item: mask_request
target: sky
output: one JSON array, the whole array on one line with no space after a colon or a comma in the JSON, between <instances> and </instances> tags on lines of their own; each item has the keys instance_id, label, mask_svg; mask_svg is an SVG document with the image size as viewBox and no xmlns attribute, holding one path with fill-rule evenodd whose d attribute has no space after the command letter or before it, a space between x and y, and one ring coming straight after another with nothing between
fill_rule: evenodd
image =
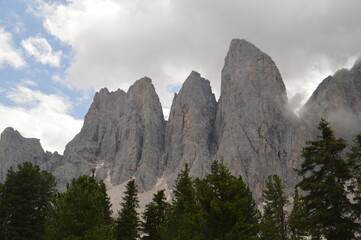
<instances>
[{"instance_id":1,"label":"sky","mask_svg":"<svg viewBox=\"0 0 361 240\"><path fill-rule=\"evenodd\" d=\"M214 93L219 97L222 67L231 39L236 38L248 40L272 57L280 71L286 86L290 104L296 113L322 80L342 68L350 68L361 55L361 0L355 0L203 0L19 0L0 0L0 132L10 125L26 137L39 138L44 150L63 152L65 146L81 129L84 117L92 101L95 92L104 87L112 91L119 88L126 91L135 81L145 76L150 77L161 100L165 117L168 115L174 92L178 92L187 76L194 70L210 81Z\"/></svg>"}]
</instances>

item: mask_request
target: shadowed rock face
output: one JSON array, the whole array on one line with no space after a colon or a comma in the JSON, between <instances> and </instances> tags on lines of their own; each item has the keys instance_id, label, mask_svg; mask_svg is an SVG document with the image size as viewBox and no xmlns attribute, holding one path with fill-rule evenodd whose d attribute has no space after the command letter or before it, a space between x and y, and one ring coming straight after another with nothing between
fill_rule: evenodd
<instances>
[{"instance_id":1,"label":"shadowed rock face","mask_svg":"<svg viewBox=\"0 0 361 240\"><path fill-rule=\"evenodd\" d=\"M84 124L79 134L67 145L63 156L55 153L44 152L38 139L26 139L11 128L7 128L1 135L0 148L0 181L4 180L7 169L25 161L29 161L51 172L56 176L60 190L65 190L66 183L81 174L89 174L95 167L97 177L106 181L109 186L123 186L124 182L135 176L140 191L154 190L163 186L170 188L185 163L189 164L192 177L204 177L208 172L213 159L223 160L234 174L241 175L258 201L261 196L264 182L268 175L277 173L282 177L287 188L291 191L297 180L297 176L293 169L299 167L302 160L300 154L306 140L314 139L315 129L321 117L327 118L346 138L359 133L361 124L361 61L357 62L351 70L339 70L335 75L324 80L317 89L301 111L301 118L297 118L288 108L286 89L276 65L270 57L252 44L244 40L234 39L231 43L222 72L221 95L217 104L209 82L193 71L186 80L178 94L174 97L168 122L165 122L160 102L150 79L145 77L135 82L127 92L120 90L112 92L102 88L96 95L84 120ZM110 192L118 199L121 193L113 192L119 188L115 187Z\"/></svg>"},{"instance_id":2,"label":"shadowed rock face","mask_svg":"<svg viewBox=\"0 0 361 240\"><path fill-rule=\"evenodd\" d=\"M212 130L216 115L216 111L217 105L214 94L212 92L209 81L201 77L199 73L193 71L186 80L178 94L174 97L166 130L166 146L164 160L165 158L165 176L171 175L172 181L177 176L173 173L177 173L184 168L185 163L189 164L191 176L203 177L208 171L212 161L210 150L212 142Z\"/></svg>"}]
</instances>

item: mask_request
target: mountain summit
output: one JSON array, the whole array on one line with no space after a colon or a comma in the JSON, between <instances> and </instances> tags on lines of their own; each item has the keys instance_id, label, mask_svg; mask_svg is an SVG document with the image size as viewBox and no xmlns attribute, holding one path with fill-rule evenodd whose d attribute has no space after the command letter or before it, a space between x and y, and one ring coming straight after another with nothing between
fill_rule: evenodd
<instances>
[{"instance_id":1,"label":"mountain summit","mask_svg":"<svg viewBox=\"0 0 361 240\"><path fill-rule=\"evenodd\" d=\"M342 116L344 122L349 117L354 124L352 131L346 132L349 137L360 132L361 94L361 61L357 62L352 69L339 71L323 81L303 108L299 118L289 110L286 89L279 71L271 57L246 40L233 39L230 45L222 72L221 81L221 94L217 103L209 82L194 71L190 73L179 92L174 97L168 121L164 120L160 101L150 79L145 77L135 82L127 92L120 90L113 92L103 89L96 93L88 112L85 117L82 129L66 147L63 156L43 151L39 140L23 138L15 129L8 128L1 134L0 149L0 180L4 180L5 174L9 167L25 161L30 161L53 173L57 179L60 189L64 190L66 185L72 178L89 173L95 168L97 178L105 180L112 197L118 199L122 192L118 191L129 178L134 178L144 196L160 187L171 189L177 175L186 162L190 167L191 175L202 178L209 172L211 163L216 159L224 161L234 174L240 175L251 189L255 198L260 200L265 179L271 174L276 173L282 177L287 188L291 189L297 181L297 176L294 170L302 161L300 154L306 140L314 137L314 127L322 116L341 126L338 116ZM113 199L117 207L119 203Z\"/></svg>"}]
</instances>

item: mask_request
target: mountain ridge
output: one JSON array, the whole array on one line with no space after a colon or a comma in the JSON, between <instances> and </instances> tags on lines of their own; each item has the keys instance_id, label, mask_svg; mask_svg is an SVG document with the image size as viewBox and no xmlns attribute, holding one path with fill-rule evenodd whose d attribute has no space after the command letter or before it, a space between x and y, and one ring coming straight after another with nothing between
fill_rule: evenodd
<instances>
[{"instance_id":1,"label":"mountain ridge","mask_svg":"<svg viewBox=\"0 0 361 240\"><path fill-rule=\"evenodd\" d=\"M280 73L272 58L251 43L243 39L233 39L226 57L221 78L221 94L217 102L208 80L203 78L199 73L192 71L173 100L168 121L164 120L161 104L150 78L145 77L138 80L126 92L122 90L111 92L105 88L96 93L93 101L84 119L84 124L80 132L67 145L63 154L44 152L38 139L28 140L11 128L5 129L0 140L0 181L4 180L7 169L25 160L30 161L53 173L58 181L60 191L64 190L67 183L74 177L89 173L95 168L98 179L105 180L114 200L120 198L115 191L131 178L135 178L141 192L147 193L161 186L169 188L173 185L178 172L188 163L193 177L204 177L208 172L212 161L221 158L234 174L241 175L258 201L262 196L263 184L268 175L277 173L282 177L288 190L292 189L297 181L297 176L293 169L299 167L301 160L300 154L305 142L315 136L315 126L321 117L329 117L340 109L346 111L356 123L352 127L352 134L360 132L361 94L361 61L357 61L351 70L341 70L323 81L303 107L299 118L289 109L286 89ZM344 119L332 118L331 123L337 127ZM347 137L351 140L351 133L347 132Z\"/></svg>"}]
</instances>

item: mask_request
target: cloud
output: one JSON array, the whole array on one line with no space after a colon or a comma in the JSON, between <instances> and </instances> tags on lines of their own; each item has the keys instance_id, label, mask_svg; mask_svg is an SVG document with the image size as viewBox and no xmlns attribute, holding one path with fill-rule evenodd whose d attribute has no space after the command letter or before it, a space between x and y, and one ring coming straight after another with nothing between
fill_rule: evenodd
<instances>
[{"instance_id":1,"label":"cloud","mask_svg":"<svg viewBox=\"0 0 361 240\"><path fill-rule=\"evenodd\" d=\"M29 79L24 79L20 81L23 85L30 86L35 86L39 85L35 82Z\"/></svg>"},{"instance_id":2,"label":"cloud","mask_svg":"<svg viewBox=\"0 0 361 240\"><path fill-rule=\"evenodd\" d=\"M60 62L62 53L61 51L53 52L51 45L48 42L45 38L37 36L38 37L30 37L22 41L21 44L28 54L34 57L35 57L36 61L37 61L43 64L47 64L54 67L60 67Z\"/></svg>"},{"instance_id":3,"label":"cloud","mask_svg":"<svg viewBox=\"0 0 361 240\"><path fill-rule=\"evenodd\" d=\"M216 94L220 92L220 74L229 43L232 38L244 38L252 42L272 57L280 69L291 98L301 92L307 92L307 97L324 78L346 64L348 59L361 54L361 27L360 22L361 2L357 0L340 1L336 0L317 0L303 1L291 0L267 1L201 0L197 1L185 0L124 1L112 0L70 0L65 3L48 3L38 0L33 12L40 16L47 31L61 41L71 46L73 50L73 59L62 82L80 88L100 88L105 86L113 89L120 88L125 89L136 80L146 75L151 77L164 106L169 107L173 96L166 88L182 83L193 69L209 79Z\"/></svg>"},{"instance_id":4,"label":"cloud","mask_svg":"<svg viewBox=\"0 0 361 240\"><path fill-rule=\"evenodd\" d=\"M169 119L170 109L171 108L165 107L161 110L163 110L163 112L165 120L168 120Z\"/></svg>"},{"instance_id":5,"label":"cloud","mask_svg":"<svg viewBox=\"0 0 361 240\"><path fill-rule=\"evenodd\" d=\"M30 89L27 85L19 84L14 88L7 90L7 98L13 102L16 106L6 106L0 103L0 116L6 116L6 118L0 118L0 131L9 126L13 127L19 131L23 136L39 138L44 149L50 151L57 151L62 153L67 143L80 131L83 121L75 119L69 114L72 107L72 105L69 100L62 96L51 94L46 94L36 90Z\"/></svg>"},{"instance_id":6,"label":"cloud","mask_svg":"<svg viewBox=\"0 0 361 240\"><path fill-rule=\"evenodd\" d=\"M5 65L3 64L7 64L14 68L20 68L25 66L26 64L25 60L23 59L22 54L20 50L15 48L12 37L11 33L7 32L2 28L0 26L0 69Z\"/></svg>"}]
</instances>

